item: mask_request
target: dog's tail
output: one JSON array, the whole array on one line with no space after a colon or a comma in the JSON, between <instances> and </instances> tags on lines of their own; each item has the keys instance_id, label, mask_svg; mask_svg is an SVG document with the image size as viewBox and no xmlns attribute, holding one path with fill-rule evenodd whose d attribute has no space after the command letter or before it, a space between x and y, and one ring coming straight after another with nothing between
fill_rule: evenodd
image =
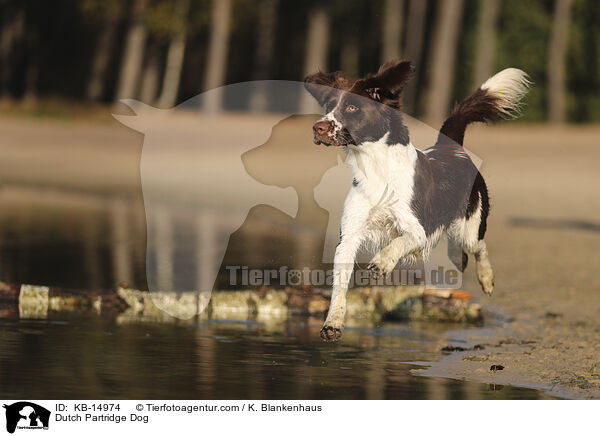
<instances>
[{"instance_id":1,"label":"dog's tail","mask_svg":"<svg viewBox=\"0 0 600 436\"><path fill-rule=\"evenodd\" d=\"M462 145L467 125L474 122L490 122L505 118L515 118L520 115L521 101L527 92L531 83L526 73L520 69L508 68L491 77L478 89L463 101L456 104L450 116L444 123L440 131L436 144L455 143Z\"/></svg>"}]
</instances>

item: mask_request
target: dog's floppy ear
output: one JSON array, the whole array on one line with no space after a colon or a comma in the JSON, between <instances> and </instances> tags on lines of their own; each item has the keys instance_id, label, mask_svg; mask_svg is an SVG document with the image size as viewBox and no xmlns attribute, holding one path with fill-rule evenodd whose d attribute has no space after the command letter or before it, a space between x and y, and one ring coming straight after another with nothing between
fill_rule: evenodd
<instances>
[{"instance_id":1,"label":"dog's floppy ear","mask_svg":"<svg viewBox=\"0 0 600 436\"><path fill-rule=\"evenodd\" d=\"M396 96L401 92L414 73L415 69L410 61L392 61L384 64L380 67L377 74L367 77L363 85L369 94L374 94L373 98L380 100L377 96L381 94L382 89Z\"/></svg>"},{"instance_id":2,"label":"dog's floppy ear","mask_svg":"<svg viewBox=\"0 0 600 436\"><path fill-rule=\"evenodd\" d=\"M306 77L304 81L305 83L305 87L317 101L322 107L330 97L339 89L345 89L350 87L350 80L340 71L329 73L325 73L320 71Z\"/></svg>"},{"instance_id":3,"label":"dog's floppy ear","mask_svg":"<svg viewBox=\"0 0 600 436\"><path fill-rule=\"evenodd\" d=\"M384 64L380 67L376 76L382 87L386 88L394 94L400 93L415 71L414 67L410 61L392 61Z\"/></svg>"}]
</instances>

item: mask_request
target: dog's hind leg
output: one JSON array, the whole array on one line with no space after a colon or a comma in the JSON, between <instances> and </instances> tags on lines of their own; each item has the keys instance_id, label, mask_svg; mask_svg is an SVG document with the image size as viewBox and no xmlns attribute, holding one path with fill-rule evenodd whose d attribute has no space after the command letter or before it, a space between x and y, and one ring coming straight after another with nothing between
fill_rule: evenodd
<instances>
[{"instance_id":1,"label":"dog's hind leg","mask_svg":"<svg viewBox=\"0 0 600 436\"><path fill-rule=\"evenodd\" d=\"M487 219L489 212L489 200L486 185L479 173L478 175L470 201L469 209L472 213L466 219L464 236L463 237L463 246L468 252L474 255L476 262L476 271L478 279L484 293L491 295L494 288L494 273L490 262L486 245L484 238L487 227Z\"/></svg>"},{"instance_id":2,"label":"dog's hind leg","mask_svg":"<svg viewBox=\"0 0 600 436\"><path fill-rule=\"evenodd\" d=\"M476 260L476 271L478 279L484 293L491 295L494 288L494 273L489 259L486 245L484 240L479 240L477 244L476 248L473 252Z\"/></svg>"},{"instance_id":3,"label":"dog's hind leg","mask_svg":"<svg viewBox=\"0 0 600 436\"><path fill-rule=\"evenodd\" d=\"M458 241L452 237L448 237L448 245L447 249L448 257L460 272L464 272L465 268L467 267L468 261L468 255L463 249L462 243Z\"/></svg>"}]
</instances>

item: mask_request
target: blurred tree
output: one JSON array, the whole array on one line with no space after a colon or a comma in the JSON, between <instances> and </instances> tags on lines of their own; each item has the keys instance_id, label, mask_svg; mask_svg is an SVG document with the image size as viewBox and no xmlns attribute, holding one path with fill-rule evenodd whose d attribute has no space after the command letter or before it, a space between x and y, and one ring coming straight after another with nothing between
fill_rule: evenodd
<instances>
[{"instance_id":1,"label":"blurred tree","mask_svg":"<svg viewBox=\"0 0 600 436\"><path fill-rule=\"evenodd\" d=\"M325 8L318 6L310 12L308 19L308 27L306 40L304 64L304 72L306 76L318 70L327 71L327 51L329 39L329 17Z\"/></svg>"},{"instance_id":2,"label":"blurred tree","mask_svg":"<svg viewBox=\"0 0 600 436\"><path fill-rule=\"evenodd\" d=\"M475 89L481 85L487 78L491 76L494 65L495 45L497 26L497 22L500 0L488 0L480 2L477 43L475 61L474 84L473 88Z\"/></svg>"},{"instance_id":3,"label":"blurred tree","mask_svg":"<svg viewBox=\"0 0 600 436\"><path fill-rule=\"evenodd\" d=\"M254 61L254 65L253 80L264 80L269 78L269 72L273 57L274 51L274 45L276 37L277 17L278 0L261 0L258 5L258 15L256 33L256 47ZM257 111L263 111L267 109L264 94L260 88L255 88L254 94L250 96L250 109Z\"/></svg>"},{"instance_id":4,"label":"blurred tree","mask_svg":"<svg viewBox=\"0 0 600 436\"><path fill-rule=\"evenodd\" d=\"M21 42L25 34L25 19L26 15L24 3L12 4L3 1L4 5L2 28L0 35L0 98L8 98L10 95L10 85L11 77L13 73L12 68L15 62L11 62L11 56L13 55L17 45Z\"/></svg>"},{"instance_id":5,"label":"blurred tree","mask_svg":"<svg viewBox=\"0 0 600 436\"><path fill-rule=\"evenodd\" d=\"M233 0L230 21L230 33L228 41L228 54L226 79L227 83L238 83L253 80L257 75L256 67L258 69L257 59L259 44L264 41L259 42L257 36L257 24L263 17L259 16L265 11L261 8L260 0ZM231 108L243 106L247 106L248 102L248 98L239 99L234 97L231 99L227 96L226 105ZM273 67L273 57L269 69ZM277 35L273 36L277 39Z\"/></svg>"},{"instance_id":6,"label":"blurred tree","mask_svg":"<svg viewBox=\"0 0 600 436\"><path fill-rule=\"evenodd\" d=\"M456 58L457 45L463 13L463 0L445 0L438 3L434 28L432 55L428 88L426 115L429 122L439 122L447 115L452 89Z\"/></svg>"},{"instance_id":7,"label":"blurred tree","mask_svg":"<svg viewBox=\"0 0 600 436\"><path fill-rule=\"evenodd\" d=\"M327 71L327 63L329 39L329 18L327 10L322 6L317 5L309 14L304 63L304 77L319 70L323 71ZM306 92L301 95L300 107L301 111L306 112L310 111L314 106L314 99Z\"/></svg>"},{"instance_id":8,"label":"blurred tree","mask_svg":"<svg viewBox=\"0 0 600 436\"><path fill-rule=\"evenodd\" d=\"M190 6L189 0L176 0L174 7L174 24L167 55L166 65L161 94L159 98L159 106L166 108L172 107L176 104L183 65L186 42L186 31L187 25L186 21Z\"/></svg>"},{"instance_id":9,"label":"blurred tree","mask_svg":"<svg viewBox=\"0 0 600 436\"><path fill-rule=\"evenodd\" d=\"M295 80L318 69L342 70L354 78L377 69L379 63L401 55L415 64L417 73L404 92L405 109L414 113L417 101L431 121L445 116L453 98L460 98L500 68L517 67L526 71L535 83L527 97L523 120L528 121L600 121L600 2L589 0L478 0L341 0L294 2L275 0L67 0L0 0L0 98L9 96L26 100L46 95L99 101L108 98L135 97L149 103L172 107L180 97L196 95L200 82L207 90L227 83L270 78ZM260 92L248 100L254 109L268 110L260 100ZM427 85L423 100L418 81ZM217 95L215 109L220 109L222 98Z\"/></svg>"},{"instance_id":10,"label":"blurred tree","mask_svg":"<svg viewBox=\"0 0 600 436\"><path fill-rule=\"evenodd\" d=\"M31 104L35 102L37 98L38 90L39 60L38 48L39 38L38 34L39 30L34 27L26 32L26 63L24 87L24 91L22 99L24 104Z\"/></svg>"},{"instance_id":11,"label":"blurred tree","mask_svg":"<svg viewBox=\"0 0 600 436\"><path fill-rule=\"evenodd\" d=\"M404 0L385 0L383 16L382 43L381 63L400 58L400 51Z\"/></svg>"},{"instance_id":12,"label":"blurred tree","mask_svg":"<svg viewBox=\"0 0 600 436\"><path fill-rule=\"evenodd\" d=\"M225 84L227 71L228 43L230 30L231 4L231 0L213 0L211 24L211 32L209 40L208 56L204 84L204 91L218 88ZM222 94L219 89L205 98L204 103L206 112L217 112L221 110L222 104Z\"/></svg>"},{"instance_id":13,"label":"blurred tree","mask_svg":"<svg viewBox=\"0 0 600 436\"><path fill-rule=\"evenodd\" d=\"M190 4L189 0L152 0L144 16L144 23L148 33L148 40L141 78L141 85L140 96L141 100L149 104L157 104L167 107L173 106L176 102L183 63L183 56L185 44L188 27L188 15ZM164 59L163 52L166 45L167 47L166 65L162 65ZM159 87L162 91L159 98ZM163 84L161 88L161 75Z\"/></svg>"},{"instance_id":14,"label":"blurred tree","mask_svg":"<svg viewBox=\"0 0 600 436\"><path fill-rule=\"evenodd\" d=\"M460 101L473 92L474 75L477 61L477 49L479 33L479 23L481 16L481 12L484 2L477 0L465 0L458 41L455 56L457 60L455 64L450 102Z\"/></svg>"},{"instance_id":15,"label":"blurred tree","mask_svg":"<svg viewBox=\"0 0 600 436\"><path fill-rule=\"evenodd\" d=\"M116 37L120 20L124 11L124 5L122 1L118 0L85 0L80 3L83 12L89 20L96 21L96 25L100 27L92 60L92 64L85 93L87 99L95 101L102 99L105 93L106 76L113 47Z\"/></svg>"},{"instance_id":16,"label":"blurred tree","mask_svg":"<svg viewBox=\"0 0 600 436\"><path fill-rule=\"evenodd\" d=\"M156 38L151 38L147 46L145 59L142 70L141 77L140 100L150 105L154 104L157 98L161 73L161 45Z\"/></svg>"},{"instance_id":17,"label":"blurred tree","mask_svg":"<svg viewBox=\"0 0 600 436\"><path fill-rule=\"evenodd\" d=\"M139 78L142 64L147 35L147 30L144 22L144 18L149 0L133 0L130 12L130 19L125 40L124 52L122 57L116 93L115 97L117 101L126 98L133 98L137 97Z\"/></svg>"},{"instance_id":18,"label":"blurred tree","mask_svg":"<svg viewBox=\"0 0 600 436\"><path fill-rule=\"evenodd\" d=\"M407 111L414 112L416 105L417 93L421 67L422 54L426 27L427 0L409 0L405 48L404 47L405 58L413 63L416 69L416 73L412 81L409 82L403 94L404 107Z\"/></svg>"},{"instance_id":19,"label":"blurred tree","mask_svg":"<svg viewBox=\"0 0 600 436\"><path fill-rule=\"evenodd\" d=\"M340 69L351 78L357 78L359 74L360 52L359 45L356 36L348 36L345 40L341 48L340 57Z\"/></svg>"},{"instance_id":20,"label":"blurred tree","mask_svg":"<svg viewBox=\"0 0 600 436\"><path fill-rule=\"evenodd\" d=\"M552 34L549 47L548 64L548 117L550 122L555 123L564 123L566 114L566 94L565 71L566 67L565 63L569 33L568 32L570 16L570 12L572 0L556 0L552 28Z\"/></svg>"},{"instance_id":21,"label":"blurred tree","mask_svg":"<svg viewBox=\"0 0 600 436\"><path fill-rule=\"evenodd\" d=\"M496 58L496 71L510 67L516 67L522 69L528 73L535 84L530 90L526 98L527 107L521 119L525 121L543 121L547 115L546 89L548 44L551 25L551 12L548 4L537 0L503 0L500 5L501 10L498 23Z\"/></svg>"},{"instance_id":22,"label":"blurred tree","mask_svg":"<svg viewBox=\"0 0 600 436\"><path fill-rule=\"evenodd\" d=\"M577 0L572 4L571 20L569 28L569 41L567 53L567 82L568 96L567 106L569 115L568 119L578 122L600 122L600 25L600 2Z\"/></svg>"},{"instance_id":23,"label":"blurred tree","mask_svg":"<svg viewBox=\"0 0 600 436\"><path fill-rule=\"evenodd\" d=\"M364 3L349 2L346 0L334 0L330 5L330 27L337 30L331 33L328 51L328 62L330 70L341 70L349 77L354 79L359 76L362 47L361 49L361 42L363 38L362 32L368 26L361 26L362 17L364 13Z\"/></svg>"}]
</instances>

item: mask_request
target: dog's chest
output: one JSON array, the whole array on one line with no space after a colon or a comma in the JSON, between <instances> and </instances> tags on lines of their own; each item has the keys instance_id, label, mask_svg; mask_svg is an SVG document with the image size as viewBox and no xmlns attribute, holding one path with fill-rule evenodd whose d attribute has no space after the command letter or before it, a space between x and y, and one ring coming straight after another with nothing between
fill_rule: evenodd
<instances>
[{"instance_id":1,"label":"dog's chest","mask_svg":"<svg viewBox=\"0 0 600 436\"><path fill-rule=\"evenodd\" d=\"M409 231L415 225L416 219L411 207L414 182L414 160L411 149L395 149L387 147L374 153L360 153L349 157L349 162L353 170L356 182L354 189L358 190L363 200L361 207L366 207L369 211L366 227L367 239L380 245L400 236L405 231Z\"/></svg>"}]
</instances>

